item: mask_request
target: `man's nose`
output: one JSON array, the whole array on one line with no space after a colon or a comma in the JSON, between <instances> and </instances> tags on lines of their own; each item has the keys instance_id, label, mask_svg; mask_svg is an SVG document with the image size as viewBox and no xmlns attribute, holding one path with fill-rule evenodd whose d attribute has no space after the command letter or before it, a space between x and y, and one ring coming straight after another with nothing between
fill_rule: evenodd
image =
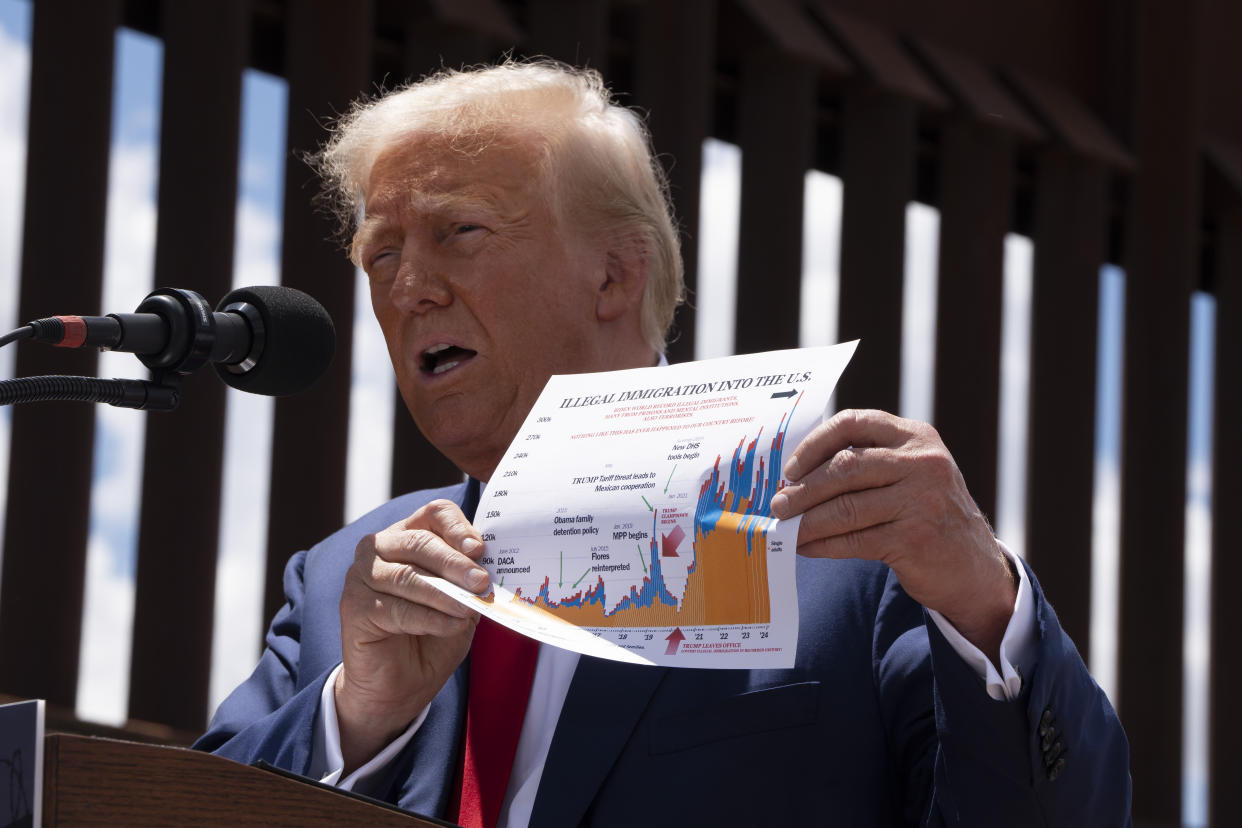
<instances>
[{"instance_id":1,"label":"man's nose","mask_svg":"<svg viewBox=\"0 0 1242 828\"><path fill-rule=\"evenodd\" d=\"M434 308L446 306L451 303L453 296L450 284L446 276L433 262L421 257L404 256L401 266L390 290L391 301L401 312L413 314L424 313Z\"/></svg>"}]
</instances>

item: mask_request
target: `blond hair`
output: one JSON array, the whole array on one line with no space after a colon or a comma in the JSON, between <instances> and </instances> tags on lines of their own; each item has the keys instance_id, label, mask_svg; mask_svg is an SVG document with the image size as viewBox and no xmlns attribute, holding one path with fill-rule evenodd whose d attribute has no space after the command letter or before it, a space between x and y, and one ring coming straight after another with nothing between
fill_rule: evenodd
<instances>
[{"instance_id":1,"label":"blond hair","mask_svg":"<svg viewBox=\"0 0 1242 828\"><path fill-rule=\"evenodd\" d=\"M365 206L365 187L376 159L386 148L416 135L433 138L464 154L473 155L497 145L532 145L539 152L541 181L560 226L607 233L616 243L639 244L648 267L641 322L644 339L658 352L663 352L666 335L683 294L683 267L664 171L654 157L645 123L632 111L616 104L598 72L544 59L511 62L459 71L447 70L373 99L360 101L340 120L330 140L314 161L327 186L327 195L346 229L352 227Z\"/></svg>"}]
</instances>

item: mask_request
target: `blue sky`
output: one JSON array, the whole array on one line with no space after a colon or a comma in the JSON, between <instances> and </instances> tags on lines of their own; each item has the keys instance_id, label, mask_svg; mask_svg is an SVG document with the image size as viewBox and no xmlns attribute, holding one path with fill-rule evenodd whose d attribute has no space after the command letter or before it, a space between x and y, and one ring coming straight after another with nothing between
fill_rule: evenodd
<instances>
[{"instance_id":1,"label":"blue sky","mask_svg":"<svg viewBox=\"0 0 1242 828\"><path fill-rule=\"evenodd\" d=\"M91 523L79 715L105 721L123 720L128 678L128 639L132 617L136 508L141 462L142 415L101 405L97 424L96 483ZM230 390L211 699L213 704L246 675L258 655L267 489L266 457L270 449L271 400ZM162 46L152 37L124 31L118 35L103 311L130 311L150 289L155 229ZM1187 824L1203 823L1207 603L1213 308L1210 298L1197 296L1193 305L1187 528ZM1093 671L1109 693L1116 694L1114 632L1119 497L1120 357L1124 276L1116 267L1102 269L1097 425L1095 604L1092 632ZM285 87L280 79L247 70L244 81L234 284L279 284L280 217L283 194ZM29 0L0 0L0 327L14 328L18 279L30 10ZM740 153L736 147L710 140L704 148L703 214L699 237L700 289L695 301L704 321L696 327L696 352L701 358L731 353ZM389 477L390 427L394 399L386 351L370 316L364 281L359 277L346 512L354 517L385 499ZM1021 539L1022 518L1031 244L1013 235L1006 242L1006 304L998 531L1002 538ZM931 413L938 214L926 205L912 204L908 212L901 414L929 420ZM804 346L836 341L836 319L814 316L814 308L835 307L842 189L838 179L813 171L807 176L807 224L800 340ZM127 354L107 354L100 362L101 376L141 376L139 363ZM8 466L8 411L0 407L0 470ZM12 376L12 347L0 352L0 376ZM101 309L58 308L58 312L93 312Z\"/></svg>"}]
</instances>

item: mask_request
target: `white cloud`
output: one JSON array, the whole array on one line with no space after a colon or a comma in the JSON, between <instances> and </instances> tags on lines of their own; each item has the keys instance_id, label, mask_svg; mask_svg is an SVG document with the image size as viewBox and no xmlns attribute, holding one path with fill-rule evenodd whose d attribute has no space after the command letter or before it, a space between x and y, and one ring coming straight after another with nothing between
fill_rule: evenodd
<instances>
[{"instance_id":1,"label":"white cloud","mask_svg":"<svg viewBox=\"0 0 1242 828\"><path fill-rule=\"evenodd\" d=\"M901 416L931 423L933 416L936 318L938 281L939 212L936 208L912 201L906 209L905 235L900 410Z\"/></svg>"},{"instance_id":2,"label":"white cloud","mask_svg":"<svg viewBox=\"0 0 1242 828\"><path fill-rule=\"evenodd\" d=\"M16 322L16 305L20 260L20 252L24 190L27 107L29 80L29 45L19 41L0 26L0 326L9 331ZM11 376L12 349L2 349L0 355L0 376Z\"/></svg>"},{"instance_id":3,"label":"white cloud","mask_svg":"<svg viewBox=\"0 0 1242 828\"><path fill-rule=\"evenodd\" d=\"M229 388L227 396L224 479L221 506L219 553L217 561L209 706L211 712L228 693L248 675L257 661L262 646L261 633L266 619L262 618L266 558L272 424L274 401L271 397L248 394Z\"/></svg>"},{"instance_id":4,"label":"white cloud","mask_svg":"<svg viewBox=\"0 0 1242 828\"><path fill-rule=\"evenodd\" d=\"M270 209L250 199L240 199L237 208L233 285L237 287L280 284L281 228L277 218Z\"/></svg>"},{"instance_id":5,"label":"white cloud","mask_svg":"<svg viewBox=\"0 0 1242 828\"><path fill-rule=\"evenodd\" d=\"M29 79L29 46L0 26L0 168L5 174L0 180L0 257L0 264L5 265L0 277L7 284L11 279L10 263L16 266L20 239L20 223L23 191Z\"/></svg>"},{"instance_id":6,"label":"white cloud","mask_svg":"<svg viewBox=\"0 0 1242 828\"><path fill-rule=\"evenodd\" d=\"M83 615L84 638L80 657L77 714L80 718L120 725L126 720L134 595L134 584L131 575L118 573L110 564L119 551L108 547L108 542L101 535L92 535L88 548L88 582L94 586L86 592Z\"/></svg>"},{"instance_id":7,"label":"white cloud","mask_svg":"<svg viewBox=\"0 0 1242 828\"><path fill-rule=\"evenodd\" d=\"M115 147L110 158L102 309L83 309L79 313L132 311L151 290L154 282L154 254L157 218L156 203L158 165L157 148L152 145ZM101 365L110 364L127 376L142 365L132 354L104 353Z\"/></svg>"},{"instance_id":8,"label":"white cloud","mask_svg":"<svg viewBox=\"0 0 1242 828\"><path fill-rule=\"evenodd\" d=\"M733 354L740 202L741 152L737 146L710 138L704 141L700 190L700 222L698 230L698 272L697 295L688 298L696 310L695 357L700 360Z\"/></svg>"},{"instance_id":9,"label":"white cloud","mask_svg":"<svg viewBox=\"0 0 1242 828\"><path fill-rule=\"evenodd\" d=\"M228 389L227 401L224 469L214 607L213 640L209 702L211 711L251 671L261 651L261 634L266 620L262 616L266 561L273 398Z\"/></svg>"},{"instance_id":10,"label":"white cloud","mask_svg":"<svg viewBox=\"0 0 1242 828\"><path fill-rule=\"evenodd\" d=\"M834 344L838 337L839 279L839 257L843 187L839 178L811 169L805 177L804 192L803 265L799 343L803 348Z\"/></svg>"},{"instance_id":11,"label":"white cloud","mask_svg":"<svg viewBox=\"0 0 1242 828\"><path fill-rule=\"evenodd\" d=\"M1004 285L998 447L998 479L996 527L998 533L1016 554L1025 557L1026 468L1028 429L1030 315L1033 273L1033 244L1029 238L1008 233L1004 245Z\"/></svg>"},{"instance_id":12,"label":"white cloud","mask_svg":"<svg viewBox=\"0 0 1242 828\"><path fill-rule=\"evenodd\" d=\"M1211 454L1210 449L1201 456L1193 457L1190 462L1187 474L1187 496L1189 502L1201 504L1210 503L1212 495L1213 474Z\"/></svg>"},{"instance_id":13,"label":"white cloud","mask_svg":"<svg viewBox=\"0 0 1242 828\"><path fill-rule=\"evenodd\" d=\"M365 273L359 270L355 276L355 314L353 332L353 355L346 483L346 520L354 520L387 500L390 494L393 457L392 427L396 398L391 363L381 331L371 312L369 284Z\"/></svg>"},{"instance_id":14,"label":"white cloud","mask_svg":"<svg viewBox=\"0 0 1242 828\"><path fill-rule=\"evenodd\" d=\"M1119 697L1117 681L1117 634L1119 589L1121 485L1118 465L1115 461L1104 458L1097 453L1094 484L1091 583L1090 639L1090 672L1116 706Z\"/></svg>"},{"instance_id":15,"label":"white cloud","mask_svg":"<svg viewBox=\"0 0 1242 828\"><path fill-rule=\"evenodd\" d=\"M1124 272L1112 265L1102 265L1099 274L1099 305L1096 359L1097 371L1094 480L1093 485L1092 578L1090 622L1090 671L1116 706L1120 690L1117 685L1117 638L1119 587L1121 486L1120 477L1120 405L1124 316Z\"/></svg>"},{"instance_id":16,"label":"white cloud","mask_svg":"<svg viewBox=\"0 0 1242 828\"><path fill-rule=\"evenodd\" d=\"M1215 303L1211 297L1197 292L1192 300L1190 352L1190 370L1187 448L1189 457L1186 480L1185 543L1183 718L1183 824L1207 825L1206 805L1210 715L1208 682L1210 678L1212 538L1213 469L1212 464L1214 387ZM1221 639L1227 634L1223 631L1215 631Z\"/></svg>"},{"instance_id":17,"label":"white cloud","mask_svg":"<svg viewBox=\"0 0 1242 828\"><path fill-rule=\"evenodd\" d=\"M240 189L243 193L265 191L273 187L273 180L283 175L283 165L272 163L272 159L262 157L255 155L246 155L241 161Z\"/></svg>"},{"instance_id":18,"label":"white cloud","mask_svg":"<svg viewBox=\"0 0 1242 828\"><path fill-rule=\"evenodd\" d=\"M1211 503L1209 490L1208 496L1192 498L1187 504L1185 514L1186 527L1185 532L1185 604L1183 638L1184 657L1183 748L1184 753L1183 768L1187 794L1184 798L1183 823L1193 825L1207 825L1205 794L1207 776L1209 728L1208 707L1208 692L1210 643L1211 581ZM1204 461L1193 465L1188 476L1210 479L1210 469Z\"/></svg>"},{"instance_id":19,"label":"white cloud","mask_svg":"<svg viewBox=\"0 0 1242 828\"><path fill-rule=\"evenodd\" d=\"M710 137L703 144L702 177L700 185L700 224L697 232L699 269L697 295L689 298L697 312L695 358L703 359L729 355L734 353L737 265L741 196L741 152L739 147ZM803 267L798 341L804 347L832 344L837 340L840 227L843 188L839 178L809 169L804 185Z\"/></svg>"},{"instance_id":20,"label":"white cloud","mask_svg":"<svg viewBox=\"0 0 1242 828\"><path fill-rule=\"evenodd\" d=\"M111 538L135 536L141 475L145 418L137 411L99 405L96 410L94 468L91 502L91 536L105 535ZM113 550L112 567L125 571L132 570L134 556L132 548L117 548L115 543L108 543L108 548Z\"/></svg>"}]
</instances>

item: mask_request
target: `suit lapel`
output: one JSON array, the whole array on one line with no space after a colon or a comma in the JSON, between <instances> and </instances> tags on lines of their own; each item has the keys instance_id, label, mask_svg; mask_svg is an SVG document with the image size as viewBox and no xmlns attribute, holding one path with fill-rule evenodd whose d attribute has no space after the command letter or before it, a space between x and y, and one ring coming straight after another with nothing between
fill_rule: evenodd
<instances>
[{"instance_id":1,"label":"suit lapel","mask_svg":"<svg viewBox=\"0 0 1242 828\"><path fill-rule=\"evenodd\" d=\"M534 804L530 825L576 825L581 821L612 766L630 738L654 691L667 672L667 668L634 666L583 655L579 661L556 728Z\"/></svg>"},{"instance_id":2,"label":"suit lapel","mask_svg":"<svg viewBox=\"0 0 1242 828\"><path fill-rule=\"evenodd\" d=\"M463 513L467 519L473 522L481 494L481 489L480 482L473 477L468 478L465 486L458 497L453 498L458 502Z\"/></svg>"}]
</instances>

